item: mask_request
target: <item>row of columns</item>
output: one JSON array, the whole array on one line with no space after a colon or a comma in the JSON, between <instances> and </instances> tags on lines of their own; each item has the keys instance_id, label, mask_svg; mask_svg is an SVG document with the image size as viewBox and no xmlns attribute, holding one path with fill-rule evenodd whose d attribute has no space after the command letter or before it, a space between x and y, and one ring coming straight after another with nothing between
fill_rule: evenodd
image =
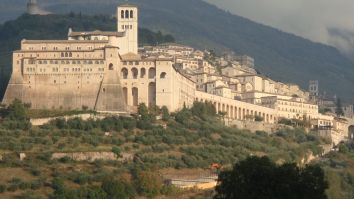
<instances>
[{"instance_id":1,"label":"row of columns","mask_svg":"<svg viewBox=\"0 0 354 199\"><path fill-rule=\"evenodd\" d=\"M217 114L222 112L226 113L225 116L227 118L237 120L245 120L253 118L257 116L262 117L264 122L270 123L275 121L276 117L271 114L266 113L245 108L230 105L218 102L209 101L201 99L199 101L197 97L196 101L204 102L208 102L212 103L215 106Z\"/></svg>"}]
</instances>

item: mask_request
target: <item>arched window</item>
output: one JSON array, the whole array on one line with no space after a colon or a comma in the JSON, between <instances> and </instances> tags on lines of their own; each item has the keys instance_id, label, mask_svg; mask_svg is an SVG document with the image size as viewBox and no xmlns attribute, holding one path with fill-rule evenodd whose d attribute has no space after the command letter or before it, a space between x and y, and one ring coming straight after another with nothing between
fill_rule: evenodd
<instances>
[{"instance_id":1,"label":"arched window","mask_svg":"<svg viewBox=\"0 0 354 199\"><path fill-rule=\"evenodd\" d=\"M162 79L166 78L166 73L164 72L163 71L160 75L160 79Z\"/></svg>"},{"instance_id":2,"label":"arched window","mask_svg":"<svg viewBox=\"0 0 354 199\"><path fill-rule=\"evenodd\" d=\"M134 17L133 10L131 10L130 13L130 18L133 18Z\"/></svg>"},{"instance_id":3,"label":"arched window","mask_svg":"<svg viewBox=\"0 0 354 199\"><path fill-rule=\"evenodd\" d=\"M68 57L68 53L66 51L65 56L66 57Z\"/></svg>"},{"instance_id":4,"label":"arched window","mask_svg":"<svg viewBox=\"0 0 354 199\"><path fill-rule=\"evenodd\" d=\"M139 97L138 88L134 87L132 89L133 106L138 106L139 102L138 98L139 100Z\"/></svg>"},{"instance_id":5,"label":"arched window","mask_svg":"<svg viewBox=\"0 0 354 199\"><path fill-rule=\"evenodd\" d=\"M111 62L109 65L109 70L113 70L113 64Z\"/></svg>"},{"instance_id":6,"label":"arched window","mask_svg":"<svg viewBox=\"0 0 354 199\"><path fill-rule=\"evenodd\" d=\"M149 79L152 79L156 77L156 72L155 68L150 68L148 74Z\"/></svg>"},{"instance_id":7,"label":"arched window","mask_svg":"<svg viewBox=\"0 0 354 199\"><path fill-rule=\"evenodd\" d=\"M72 57L72 53L70 51L69 56L70 57Z\"/></svg>"},{"instance_id":8,"label":"arched window","mask_svg":"<svg viewBox=\"0 0 354 199\"><path fill-rule=\"evenodd\" d=\"M129 11L127 9L125 12L125 18L127 18L128 20L129 16Z\"/></svg>"},{"instance_id":9,"label":"arched window","mask_svg":"<svg viewBox=\"0 0 354 199\"><path fill-rule=\"evenodd\" d=\"M121 71L121 76L123 79L127 79L128 77L128 70L125 68L124 67Z\"/></svg>"},{"instance_id":10,"label":"arched window","mask_svg":"<svg viewBox=\"0 0 354 199\"><path fill-rule=\"evenodd\" d=\"M156 84L154 82L150 82L148 86L148 106L151 107L155 106L156 104Z\"/></svg>"},{"instance_id":11,"label":"arched window","mask_svg":"<svg viewBox=\"0 0 354 199\"><path fill-rule=\"evenodd\" d=\"M124 19L124 10L122 10L121 13L121 18Z\"/></svg>"},{"instance_id":12,"label":"arched window","mask_svg":"<svg viewBox=\"0 0 354 199\"><path fill-rule=\"evenodd\" d=\"M123 94L126 105L127 104L127 100L128 90L125 86L123 89Z\"/></svg>"},{"instance_id":13,"label":"arched window","mask_svg":"<svg viewBox=\"0 0 354 199\"><path fill-rule=\"evenodd\" d=\"M145 68L141 68L140 77L140 78L144 78L146 74L146 69Z\"/></svg>"},{"instance_id":14,"label":"arched window","mask_svg":"<svg viewBox=\"0 0 354 199\"><path fill-rule=\"evenodd\" d=\"M133 79L137 79L138 77L138 69L137 68L133 68L131 69L132 73Z\"/></svg>"},{"instance_id":15,"label":"arched window","mask_svg":"<svg viewBox=\"0 0 354 199\"><path fill-rule=\"evenodd\" d=\"M62 57L64 57L64 53L62 51L61 56Z\"/></svg>"}]
</instances>

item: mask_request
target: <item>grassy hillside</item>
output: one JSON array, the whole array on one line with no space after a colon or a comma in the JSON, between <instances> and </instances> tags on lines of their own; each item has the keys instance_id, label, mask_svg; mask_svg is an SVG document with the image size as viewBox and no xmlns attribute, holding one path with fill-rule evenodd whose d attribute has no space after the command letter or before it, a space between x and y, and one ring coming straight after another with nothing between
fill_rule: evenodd
<instances>
[{"instance_id":1,"label":"grassy hillside","mask_svg":"<svg viewBox=\"0 0 354 199\"><path fill-rule=\"evenodd\" d=\"M7 111L0 111L0 115L6 118L0 122L0 154L4 158L0 163L0 198L9 198L27 195L39 196L43 198L59 194L56 185L57 180L62 180L69 191L65 191L65 194L87 194L87 190L95 190L110 177L125 179L133 184L139 195L148 196L149 193L157 194L176 194L171 187L160 187L157 192L143 192L140 186L134 183L135 178L138 178L138 182L143 182L144 178L140 178L135 173L149 172L144 175L152 175L149 171L154 171L155 175L166 170L173 171L180 174L184 171L190 171L188 175L194 175L200 171L208 168L213 163L221 163L225 168L250 155L267 155L277 162L299 162L311 150L315 155L321 152L319 145L325 143L322 139L313 135L307 134L301 129L284 129L272 135L261 132L255 134L247 131L226 127L220 123L220 119L215 113L215 108L198 103L191 110L187 109L172 115L164 112L163 120L155 121L154 116L160 113L161 109L152 109L147 112L141 111L141 118L111 117L96 121L92 120L84 121L78 118L69 120L57 119L42 127L32 127L28 125L28 111L20 105L13 106ZM103 151L119 153L128 153L134 155L134 160L126 163L115 161L75 162L68 158L62 158L58 160L51 159L51 153L56 152L85 152L87 151ZM21 152L26 153L27 157L24 161L20 161L17 155ZM162 180L153 181L149 178L147 184L162 184ZM87 198L70 196L65 198ZM172 196L169 198L184 198L177 196ZM110 132L109 137L104 132Z\"/></svg>"},{"instance_id":2,"label":"grassy hillside","mask_svg":"<svg viewBox=\"0 0 354 199\"><path fill-rule=\"evenodd\" d=\"M116 22L113 18L105 16L84 16L80 14L70 14L68 15L33 16L27 15L23 15L17 19L0 25L0 100L1 100L7 84L10 74L12 60L12 51L19 48L22 39L66 39L69 27L74 28L74 31L97 30L116 31ZM155 33L147 29L142 28L139 32L139 39L140 45L152 45L165 42L173 42L174 38L170 35L164 35L159 32Z\"/></svg>"},{"instance_id":3,"label":"grassy hillside","mask_svg":"<svg viewBox=\"0 0 354 199\"><path fill-rule=\"evenodd\" d=\"M341 198L342 199L350 199L354 198L354 142L350 142L345 144L339 145L339 152L332 152L321 159L320 163L325 170L330 185L330 187L327 191L328 198L331 199Z\"/></svg>"}]
</instances>

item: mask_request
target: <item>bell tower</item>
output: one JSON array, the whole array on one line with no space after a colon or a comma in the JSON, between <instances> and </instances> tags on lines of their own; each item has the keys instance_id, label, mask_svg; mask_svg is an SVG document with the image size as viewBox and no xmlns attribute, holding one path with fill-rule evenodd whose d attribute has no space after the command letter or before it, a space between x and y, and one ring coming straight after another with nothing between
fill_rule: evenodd
<instances>
[{"instance_id":1,"label":"bell tower","mask_svg":"<svg viewBox=\"0 0 354 199\"><path fill-rule=\"evenodd\" d=\"M126 42L123 42L120 47L122 52L129 53L133 53L138 54L138 7L134 5L130 4L123 4L117 7L117 26L118 32L125 32L125 38Z\"/></svg>"}]
</instances>

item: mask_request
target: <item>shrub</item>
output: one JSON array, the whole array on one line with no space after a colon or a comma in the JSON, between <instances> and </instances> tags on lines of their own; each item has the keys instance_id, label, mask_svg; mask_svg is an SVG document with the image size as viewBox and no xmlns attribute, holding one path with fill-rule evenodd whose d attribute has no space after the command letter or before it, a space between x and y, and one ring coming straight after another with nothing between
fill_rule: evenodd
<instances>
[{"instance_id":1,"label":"shrub","mask_svg":"<svg viewBox=\"0 0 354 199\"><path fill-rule=\"evenodd\" d=\"M118 147L114 146L112 149L112 151L115 155L116 153L116 155L118 158L121 157L121 149Z\"/></svg>"},{"instance_id":2,"label":"shrub","mask_svg":"<svg viewBox=\"0 0 354 199\"><path fill-rule=\"evenodd\" d=\"M137 190L140 194L149 198L155 197L156 196L160 194L163 186L163 182L161 177L157 172L149 171L138 171L134 176Z\"/></svg>"},{"instance_id":3,"label":"shrub","mask_svg":"<svg viewBox=\"0 0 354 199\"><path fill-rule=\"evenodd\" d=\"M162 113L162 120L164 121L168 121L170 117L169 111L167 107L165 106L164 105L161 109Z\"/></svg>"},{"instance_id":4,"label":"shrub","mask_svg":"<svg viewBox=\"0 0 354 199\"><path fill-rule=\"evenodd\" d=\"M133 187L129 183L124 180L116 180L112 178L107 178L109 179L105 179L101 187L110 199L130 199L135 198L135 191Z\"/></svg>"},{"instance_id":5,"label":"shrub","mask_svg":"<svg viewBox=\"0 0 354 199\"><path fill-rule=\"evenodd\" d=\"M7 188L6 185L0 184L0 193L4 193L5 192Z\"/></svg>"}]
</instances>

